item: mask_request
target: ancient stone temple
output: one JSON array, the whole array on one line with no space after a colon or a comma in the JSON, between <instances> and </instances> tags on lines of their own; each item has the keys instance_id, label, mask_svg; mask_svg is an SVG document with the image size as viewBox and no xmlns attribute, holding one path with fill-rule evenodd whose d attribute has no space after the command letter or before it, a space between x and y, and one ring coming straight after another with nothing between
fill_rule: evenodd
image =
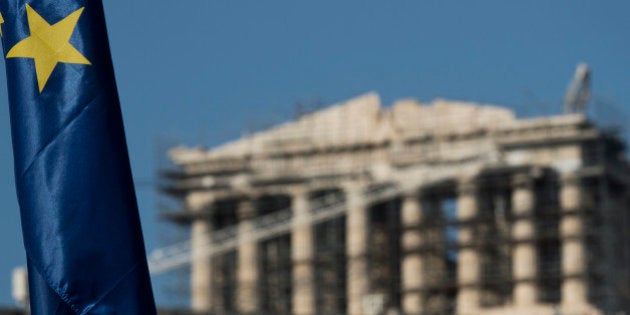
<instances>
[{"instance_id":1,"label":"ancient stone temple","mask_svg":"<svg viewBox=\"0 0 630 315\"><path fill-rule=\"evenodd\" d=\"M630 314L630 170L622 140L615 133L598 128L582 113L518 120L510 109L440 99L426 104L404 99L385 109L376 94L367 94L212 149L174 148L169 155L179 169L165 174L164 191L182 201L181 210L167 214L170 221L191 226L191 306L201 314L293 314L297 315L444 314L473 315L500 314L547 315Z\"/></svg>"}]
</instances>

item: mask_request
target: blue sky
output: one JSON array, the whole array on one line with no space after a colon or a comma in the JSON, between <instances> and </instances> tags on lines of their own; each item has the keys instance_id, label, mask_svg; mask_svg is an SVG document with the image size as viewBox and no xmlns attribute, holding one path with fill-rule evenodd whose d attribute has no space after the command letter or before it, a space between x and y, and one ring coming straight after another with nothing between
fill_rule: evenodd
<instances>
[{"instance_id":1,"label":"blue sky","mask_svg":"<svg viewBox=\"0 0 630 315\"><path fill-rule=\"evenodd\" d=\"M159 247L166 230L158 223L154 185L160 142L211 146L240 136L247 131L294 118L296 100L320 100L329 105L369 91L379 92L386 105L396 99L411 97L426 101L439 97L495 104L512 108L522 116L560 113L563 93L578 61L586 61L592 66L594 97L590 111L598 121L628 125L630 104L630 2L624 1L398 1L320 1L110 0L105 3L111 42L140 207L148 250ZM14 190L6 84L4 74L0 78L0 149L0 218L0 305L10 305L10 269L25 262L19 226L19 213ZM173 304L164 292L165 277L154 279L159 304Z\"/></svg>"}]
</instances>

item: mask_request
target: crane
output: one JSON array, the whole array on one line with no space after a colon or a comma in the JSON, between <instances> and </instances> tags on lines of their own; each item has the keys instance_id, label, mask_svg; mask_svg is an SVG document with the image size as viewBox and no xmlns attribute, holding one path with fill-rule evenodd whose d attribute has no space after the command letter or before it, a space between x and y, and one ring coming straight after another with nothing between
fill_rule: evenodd
<instances>
[{"instance_id":1,"label":"crane","mask_svg":"<svg viewBox=\"0 0 630 315\"><path fill-rule=\"evenodd\" d=\"M575 113L583 113L590 98L591 92L591 71L589 66L585 63L579 63L576 68L574 76L567 89L564 102L564 111L566 114Z\"/></svg>"}]
</instances>

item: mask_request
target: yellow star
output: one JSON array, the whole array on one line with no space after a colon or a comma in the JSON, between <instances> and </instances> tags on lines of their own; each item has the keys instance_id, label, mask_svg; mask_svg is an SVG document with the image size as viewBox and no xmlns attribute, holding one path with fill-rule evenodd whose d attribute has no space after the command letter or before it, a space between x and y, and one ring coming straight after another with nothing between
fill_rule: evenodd
<instances>
[{"instance_id":1,"label":"yellow star","mask_svg":"<svg viewBox=\"0 0 630 315\"><path fill-rule=\"evenodd\" d=\"M2 24L4 23L4 19L1 13L0 14L0 36L4 35L2 33Z\"/></svg>"},{"instance_id":2,"label":"yellow star","mask_svg":"<svg viewBox=\"0 0 630 315\"><path fill-rule=\"evenodd\" d=\"M86 58L73 46L69 42L71 36L84 9L80 8L56 24L51 25L46 21L33 9L27 3L26 7L30 36L17 43L7 54L7 58L29 58L34 59L35 67L40 93L42 92L53 71L58 63L67 63L91 65L90 61Z\"/></svg>"}]
</instances>

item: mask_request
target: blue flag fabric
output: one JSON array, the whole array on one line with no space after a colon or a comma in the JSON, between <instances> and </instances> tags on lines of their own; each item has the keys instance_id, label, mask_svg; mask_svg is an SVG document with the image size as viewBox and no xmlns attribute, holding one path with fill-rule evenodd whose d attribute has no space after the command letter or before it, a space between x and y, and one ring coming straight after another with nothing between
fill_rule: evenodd
<instances>
[{"instance_id":1,"label":"blue flag fabric","mask_svg":"<svg viewBox=\"0 0 630 315\"><path fill-rule=\"evenodd\" d=\"M2 0L0 4L2 38L8 80L16 182L29 274L32 314L156 314L125 139L122 119L109 48L101 0Z\"/></svg>"}]
</instances>

